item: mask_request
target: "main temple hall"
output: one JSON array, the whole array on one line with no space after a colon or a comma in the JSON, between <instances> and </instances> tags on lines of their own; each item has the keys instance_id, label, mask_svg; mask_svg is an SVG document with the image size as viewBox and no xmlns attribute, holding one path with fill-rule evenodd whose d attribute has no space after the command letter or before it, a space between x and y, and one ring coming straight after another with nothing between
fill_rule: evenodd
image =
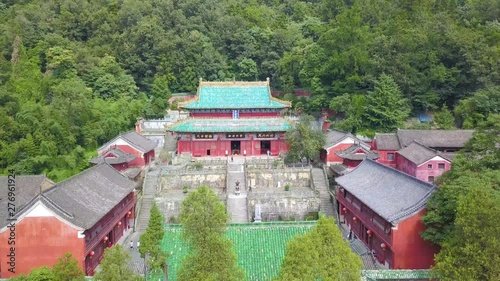
<instances>
[{"instance_id":1,"label":"main temple hall","mask_svg":"<svg viewBox=\"0 0 500 281\"><path fill-rule=\"evenodd\" d=\"M271 96L270 82L268 78L266 81L248 82L231 81L227 82L210 82L200 80L196 98L179 104L180 109L189 111L189 118L167 127L167 132L177 135L177 154L189 153L193 156L217 156L240 155L248 156L267 155L279 155L288 151L288 146L285 141L285 132L292 127L293 122L282 117L284 111L291 106L290 102L280 100Z\"/></svg>"}]
</instances>

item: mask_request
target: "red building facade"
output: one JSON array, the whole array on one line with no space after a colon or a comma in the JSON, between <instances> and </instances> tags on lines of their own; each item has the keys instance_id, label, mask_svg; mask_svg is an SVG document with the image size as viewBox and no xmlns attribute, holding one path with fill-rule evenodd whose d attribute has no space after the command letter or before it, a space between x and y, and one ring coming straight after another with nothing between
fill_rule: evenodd
<instances>
[{"instance_id":1,"label":"red building facade","mask_svg":"<svg viewBox=\"0 0 500 281\"><path fill-rule=\"evenodd\" d=\"M177 135L177 154L189 153L195 156L224 156L236 154L249 156L260 155L278 155L288 151L288 146L284 137L285 132L292 127L292 123L281 116L283 110L290 107L290 103L272 97L268 80L264 82L200 82L196 98L179 105L179 107L190 112L190 117L167 128L167 132Z\"/></svg>"},{"instance_id":2,"label":"red building facade","mask_svg":"<svg viewBox=\"0 0 500 281\"><path fill-rule=\"evenodd\" d=\"M343 163L344 159L340 156L337 155L337 152L343 151L347 149L353 145L358 144L364 145L363 142L358 139L350 133L345 132L337 130L330 130L326 136L326 145L321 149L320 153L320 157L321 161L329 165L332 164L338 164ZM366 147L369 148L369 146Z\"/></svg>"},{"instance_id":3,"label":"red building facade","mask_svg":"<svg viewBox=\"0 0 500 281\"><path fill-rule=\"evenodd\" d=\"M70 252L76 259L83 272L87 275L93 275L95 269L101 260L104 249L113 245L123 236L125 230L131 227L133 222L135 201L135 191L136 184L122 175L107 163L102 163L86 170L30 198L23 196L18 198L26 201L16 211L15 243L16 263L15 272L9 271L6 265L9 258L4 254L0 256L1 267L0 278L7 278L21 274L27 274L34 268L44 266L53 266L61 256ZM6 241L12 234L7 218L2 218L2 228L0 228L0 241ZM7 243L1 243L0 248L1 254L10 252Z\"/></svg>"},{"instance_id":4,"label":"red building facade","mask_svg":"<svg viewBox=\"0 0 500 281\"><path fill-rule=\"evenodd\" d=\"M436 187L391 168L370 160L364 160L358 167L349 173L336 179L339 186L336 196L338 202L340 219L352 232L358 238L373 252L378 261L393 269L423 269L430 268L434 262L434 255L440 249L421 238L420 233L426 228L420 220L425 211L425 204Z\"/></svg>"}]
</instances>

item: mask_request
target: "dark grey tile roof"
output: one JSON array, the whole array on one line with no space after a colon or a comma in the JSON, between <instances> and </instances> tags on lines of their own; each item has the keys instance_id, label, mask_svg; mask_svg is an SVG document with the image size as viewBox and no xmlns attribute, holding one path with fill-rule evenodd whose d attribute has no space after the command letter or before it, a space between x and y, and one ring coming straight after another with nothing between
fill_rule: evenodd
<instances>
[{"instance_id":1,"label":"dark grey tile roof","mask_svg":"<svg viewBox=\"0 0 500 281\"><path fill-rule=\"evenodd\" d=\"M338 130L333 129L328 132L326 136L326 145L322 148L327 149L328 149L333 146L340 142L349 137L353 138L355 143L357 143L363 146L367 149L371 148L370 147L370 146L360 139L348 132L345 132Z\"/></svg>"},{"instance_id":2,"label":"dark grey tile roof","mask_svg":"<svg viewBox=\"0 0 500 281\"><path fill-rule=\"evenodd\" d=\"M459 149L464 147L465 143L472 137L474 130L404 130L398 129L397 134L400 143L402 147L409 146L411 142L416 141L425 146L432 148L455 148Z\"/></svg>"},{"instance_id":3,"label":"dark grey tile roof","mask_svg":"<svg viewBox=\"0 0 500 281\"><path fill-rule=\"evenodd\" d=\"M21 209L25 206L34 198L41 192L41 189L45 189L50 186L55 184L43 175L17 175L15 178L15 202L16 212ZM8 224L7 219L9 218L8 213L8 176L0 176L0 228Z\"/></svg>"},{"instance_id":4,"label":"dark grey tile roof","mask_svg":"<svg viewBox=\"0 0 500 281\"><path fill-rule=\"evenodd\" d=\"M105 162L109 163L110 164L116 164L127 163L135 159L137 155L130 154L125 152L118 148L112 148L112 149L102 155L94 157L88 161L93 164L99 164ZM111 153L116 156L114 157L108 157L106 158L104 157L110 153Z\"/></svg>"},{"instance_id":5,"label":"dark grey tile roof","mask_svg":"<svg viewBox=\"0 0 500 281\"><path fill-rule=\"evenodd\" d=\"M450 162L453 161L453 160L457 154L458 153L452 152L439 152L438 155L441 156L446 159L450 161Z\"/></svg>"},{"instance_id":6,"label":"dark grey tile roof","mask_svg":"<svg viewBox=\"0 0 500 281\"><path fill-rule=\"evenodd\" d=\"M133 179L134 179L141 173L142 169L143 168L134 167L130 167L132 168L128 168L120 172L128 178L132 180Z\"/></svg>"},{"instance_id":7,"label":"dark grey tile roof","mask_svg":"<svg viewBox=\"0 0 500 281\"><path fill-rule=\"evenodd\" d=\"M99 150L102 150L109 146L112 143L118 139L121 138L134 147L141 151L145 153L150 151L154 149L155 148L157 144L153 141L146 138L135 131L128 131L130 132L122 133L120 134L99 148Z\"/></svg>"},{"instance_id":8,"label":"dark grey tile roof","mask_svg":"<svg viewBox=\"0 0 500 281\"><path fill-rule=\"evenodd\" d=\"M377 133L374 138L376 142L377 148L377 150L399 150L401 147L398 139L395 133Z\"/></svg>"},{"instance_id":9,"label":"dark grey tile roof","mask_svg":"<svg viewBox=\"0 0 500 281\"><path fill-rule=\"evenodd\" d=\"M431 194L436 189L433 185L419 180L404 173L371 160L366 159L359 166L349 173L336 179L336 182L374 211L389 222L396 223L409 217L423 209Z\"/></svg>"},{"instance_id":10,"label":"dark grey tile roof","mask_svg":"<svg viewBox=\"0 0 500 281\"><path fill-rule=\"evenodd\" d=\"M349 133L342 131L333 129L328 132L326 136L326 144L324 147L325 149L334 145L345 138Z\"/></svg>"},{"instance_id":11,"label":"dark grey tile roof","mask_svg":"<svg viewBox=\"0 0 500 281\"><path fill-rule=\"evenodd\" d=\"M404 157L413 163L417 165L420 165L438 155L437 151L420 144L418 142L414 141L404 148L399 150L397 153Z\"/></svg>"},{"instance_id":12,"label":"dark grey tile roof","mask_svg":"<svg viewBox=\"0 0 500 281\"><path fill-rule=\"evenodd\" d=\"M337 151L336 153L339 157L351 160L362 160L366 158L371 159L376 159L380 157L377 152L373 151L371 151L364 146L358 143L359 144L354 144L350 146L350 147L346 149L341 151ZM360 149L363 153L355 153L359 151Z\"/></svg>"},{"instance_id":13,"label":"dark grey tile roof","mask_svg":"<svg viewBox=\"0 0 500 281\"><path fill-rule=\"evenodd\" d=\"M92 167L54 186L43 193L42 200L45 204L60 216L83 229L89 229L131 192L133 191L137 184L126 177L106 163L103 163Z\"/></svg>"},{"instance_id":14,"label":"dark grey tile roof","mask_svg":"<svg viewBox=\"0 0 500 281\"><path fill-rule=\"evenodd\" d=\"M330 169L333 171L338 174L342 174L346 171L348 167L342 164L333 164L335 165L330 165Z\"/></svg>"}]
</instances>

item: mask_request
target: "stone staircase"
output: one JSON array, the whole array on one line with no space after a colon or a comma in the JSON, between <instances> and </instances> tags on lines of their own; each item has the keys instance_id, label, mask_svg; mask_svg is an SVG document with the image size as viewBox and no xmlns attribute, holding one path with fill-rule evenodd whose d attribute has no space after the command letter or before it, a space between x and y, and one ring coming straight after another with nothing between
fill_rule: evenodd
<instances>
[{"instance_id":1,"label":"stone staircase","mask_svg":"<svg viewBox=\"0 0 500 281\"><path fill-rule=\"evenodd\" d=\"M232 161L228 159L227 174L227 185L226 189L227 193L227 211L231 218L231 223L249 223L248 217L247 198L246 183L244 171L244 158L235 156ZM240 190L240 194L238 195L235 194L235 190L236 182L239 182Z\"/></svg>"},{"instance_id":2,"label":"stone staircase","mask_svg":"<svg viewBox=\"0 0 500 281\"><path fill-rule=\"evenodd\" d=\"M319 168L312 168L311 174L314 186L319 193L321 201L320 206L320 210L324 215L328 217L332 217L332 216L336 217L335 214L333 204L330 200L330 197L328 183L324 173L323 169Z\"/></svg>"},{"instance_id":3,"label":"stone staircase","mask_svg":"<svg viewBox=\"0 0 500 281\"><path fill-rule=\"evenodd\" d=\"M140 205L140 209L137 216L136 221L136 232L143 233L146 229L149 223L150 211L153 201L155 197L156 191L158 189L159 179L159 174L160 176L159 169L155 171L151 171L147 172L144 180L143 187L143 192Z\"/></svg>"}]
</instances>

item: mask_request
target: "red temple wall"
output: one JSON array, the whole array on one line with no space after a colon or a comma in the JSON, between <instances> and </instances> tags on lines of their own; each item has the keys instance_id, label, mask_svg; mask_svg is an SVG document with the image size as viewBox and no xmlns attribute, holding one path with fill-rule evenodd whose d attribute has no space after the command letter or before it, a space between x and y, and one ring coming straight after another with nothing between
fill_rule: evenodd
<instances>
[{"instance_id":1,"label":"red temple wall","mask_svg":"<svg viewBox=\"0 0 500 281\"><path fill-rule=\"evenodd\" d=\"M426 210L424 209L413 216L406 219L398 224L397 229L393 229L391 246L394 253L393 265L394 269L427 269L434 265L434 255L439 252L439 247L428 241L425 241L419 234L425 230L425 225L421 222L421 218Z\"/></svg>"},{"instance_id":2,"label":"red temple wall","mask_svg":"<svg viewBox=\"0 0 500 281\"><path fill-rule=\"evenodd\" d=\"M26 217L16 223L15 234L15 273L8 272L8 260L7 253L10 253L10 246L6 242L10 234L9 229L0 234L0 253L1 251L0 260L2 267L1 278L7 278L21 274L27 274L34 268L44 266L52 267L60 257L67 253L71 253L78 262L79 267L83 270L83 262L85 247L84 238L78 238L78 230L52 216L42 217Z\"/></svg>"},{"instance_id":3,"label":"red temple wall","mask_svg":"<svg viewBox=\"0 0 500 281\"><path fill-rule=\"evenodd\" d=\"M178 154L189 152L194 156L225 156L235 152L236 151L231 151L231 141L240 141L240 149L239 154L242 155L251 156L266 155L268 151L260 148L261 141L267 141L264 139L249 139L245 140L237 139L232 140L228 139L216 140L191 140L186 139L178 141ZM288 151L288 145L284 139L271 139L270 142L270 153L275 156Z\"/></svg>"}]
</instances>

